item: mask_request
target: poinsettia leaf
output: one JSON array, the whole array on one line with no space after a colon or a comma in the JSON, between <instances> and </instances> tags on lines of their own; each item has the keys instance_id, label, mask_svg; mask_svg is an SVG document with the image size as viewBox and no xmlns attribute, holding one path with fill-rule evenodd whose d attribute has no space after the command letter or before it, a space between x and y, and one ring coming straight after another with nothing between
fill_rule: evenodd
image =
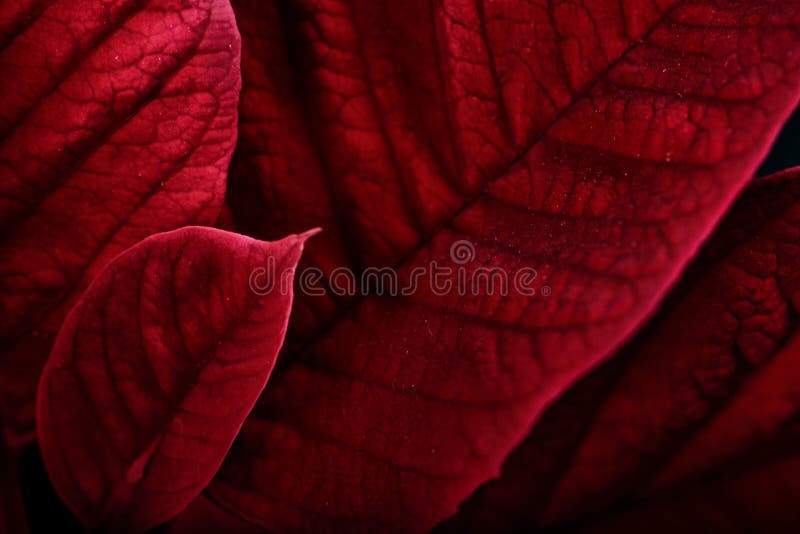
<instances>
[{"instance_id":1,"label":"poinsettia leaf","mask_svg":"<svg viewBox=\"0 0 800 534\"><path fill-rule=\"evenodd\" d=\"M337 264L362 274L366 266L397 266L404 281L432 262L453 267L451 245L467 239L477 253L468 268L495 267L509 273L526 266L537 270L536 295L440 295L425 284L410 296L300 296L290 348L208 491L220 504L269 529L367 528L426 529L451 514L477 486L498 473L505 457L526 435L546 404L627 340L646 319L754 171L800 94L799 1L668 0L530 3L519 1L390 2L318 0L271 2L235 1L245 41L241 144L231 178L231 204L240 227L274 234L311 223L330 228L329 239L308 251L309 263L330 276ZM265 207L241 201L260 196Z\"/></svg>"},{"instance_id":2,"label":"poinsettia leaf","mask_svg":"<svg viewBox=\"0 0 800 534\"><path fill-rule=\"evenodd\" d=\"M545 414L528 438L507 461L501 477L481 488L441 530L459 532L465 529L478 532L488 527L508 532L571 520L618 502L626 503L676 490L651 506L657 514L674 507L674 513L664 513L663 529L687 528L768 530L786 525L800 493L800 485L789 482L790 476L767 477L781 464L797 476L790 450L797 443L798 385L800 349L796 317L800 307L800 168L754 183L734 208L648 331L642 334L616 359L583 380ZM630 512L630 519L648 517L642 510ZM779 490L767 489L771 479ZM782 454L764 456L768 450Z\"/></svg>"},{"instance_id":3,"label":"poinsettia leaf","mask_svg":"<svg viewBox=\"0 0 800 534\"><path fill-rule=\"evenodd\" d=\"M67 316L42 375L37 404L37 418L41 452L53 486L72 511L88 527L143 531L173 517L201 492L216 471L240 427L267 381L284 338L292 299L292 277L306 236L292 236L272 244L211 228L190 227L150 237L117 257L100 273ZM253 274L273 277L274 285L265 292L267 279L253 287Z\"/></svg>"},{"instance_id":4,"label":"poinsettia leaf","mask_svg":"<svg viewBox=\"0 0 800 534\"><path fill-rule=\"evenodd\" d=\"M658 527L662 532L680 530L694 532L714 530L737 531L792 532L797 526L797 502L800 495L800 474L797 377L800 370L800 339L796 333L780 352L741 388L741 392L694 437L684 445L677 458L640 491L632 506L615 507L592 520L589 530L596 532L598 527L615 532L639 530L667 517ZM714 447L719 447L720 457L712 458Z\"/></svg>"},{"instance_id":5,"label":"poinsettia leaf","mask_svg":"<svg viewBox=\"0 0 800 534\"><path fill-rule=\"evenodd\" d=\"M190 224L214 224L223 201L227 167L236 141L237 105L241 80L239 67L240 41L228 0L156 0L144 3L136 0L59 0L47 2L27 0L0 4L0 84L3 88L0 118L0 308L3 319L0 329L0 405L9 440L24 440L31 436L36 382L61 322L84 288L110 259L148 235Z\"/></svg>"}]
</instances>

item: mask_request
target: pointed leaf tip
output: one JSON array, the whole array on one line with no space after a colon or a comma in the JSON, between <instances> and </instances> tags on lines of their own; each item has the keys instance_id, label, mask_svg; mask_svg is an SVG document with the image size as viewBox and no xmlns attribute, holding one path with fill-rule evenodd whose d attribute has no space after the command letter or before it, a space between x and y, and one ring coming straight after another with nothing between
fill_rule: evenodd
<instances>
[{"instance_id":1,"label":"pointed leaf tip","mask_svg":"<svg viewBox=\"0 0 800 534\"><path fill-rule=\"evenodd\" d=\"M251 272L273 260L280 269L294 269L301 252L285 240L269 244L213 228L188 227L148 238L117 257L96 278L66 318L41 378L37 407L38 429L42 456L53 485L65 503L86 526L141 531L157 525L176 515L201 492L216 472L242 424L266 384L283 341L292 301L292 291L255 292L249 283Z\"/></svg>"}]
</instances>

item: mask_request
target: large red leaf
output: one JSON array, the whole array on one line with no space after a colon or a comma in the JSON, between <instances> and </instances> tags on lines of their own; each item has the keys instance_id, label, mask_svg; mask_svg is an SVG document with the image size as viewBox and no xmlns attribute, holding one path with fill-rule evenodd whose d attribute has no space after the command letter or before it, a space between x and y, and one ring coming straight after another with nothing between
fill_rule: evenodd
<instances>
[{"instance_id":1,"label":"large red leaf","mask_svg":"<svg viewBox=\"0 0 800 534\"><path fill-rule=\"evenodd\" d=\"M494 474L549 401L618 346L643 322L755 169L782 121L797 102L800 85L800 1L531 2L346 2L311 0L280 3L236 1L245 41L242 143L232 180L232 208L245 228L243 197L261 196L277 216L251 227L273 234L313 222L331 229L330 239L309 253L310 263L328 272L332 266L398 265L403 278L432 261L453 266L448 253L455 240L468 239L478 249L474 263L511 270L533 266L553 296L439 296L426 287L407 297L369 296L348 309L348 300L305 296L300 302L293 346L244 428L210 490L219 503L269 528L428 528L451 513L476 486Z\"/></svg>"},{"instance_id":2,"label":"large red leaf","mask_svg":"<svg viewBox=\"0 0 800 534\"><path fill-rule=\"evenodd\" d=\"M226 170L235 144L239 85L239 37L228 0L116 0L100 2L93 0L21 0L0 3L0 153L0 347L0 407L8 434L28 436L33 428L33 402L36 382L61 321L83 289L111 258L148 235L190 224L213 224L224 198Z\"/></svg>"},{"instance_id":3,"label":"large red leaf","mask_svg":"<svg viewBox=\"0 0 800 534\"><path fill-rule=\"evenodd\" d=\"M426 287L408 297L371 296L359 301L305 296L300 300L292 347L236 442L210 492L222 504L257 523L272 528L428 528L451 513L475 487L493 475L550 400L616 348L644 321L750 176L798 97L800 85L800 1L704 0L553 2L492 1L392 2L319 0L268 2L235 1L245 41L241 143L229 196L241 227L273 234L313 223L330 229L329 240L309 252L310 263L328 272L334 266L398 265L403 278L433 260L452 267L448 252L455 240L468 239L478 248L474 266L534 267L552 296L436 296ZM247 207L252 215L276 213L266 225L241 215ZM242 201L259 195L267 211Z\"/></svg>"},{"instance_id":4,"label":"large red leaf","mask_svg":"<svg viewBox=\"0 0 800 534\"><path fill-rule=\"evenodd\" d=\"M795 510L800 488L791 478L800 474L795 456L798 435L800 350L797 315L800 310L800 168L754 184L725 221L649 331L643 334L615 360L580 382L561 400L549 409L522 446L507 461L501 478L484 486L442 530L454 531L495 529L508 532L573 519L614 502L661 494L678 486L650 511L670 521L653 522L654 515L633 512L630 518L648 517L649 528L711 530L784 528L797 519ZM697 477L709 479L695 485Z\"/></svg>"},{"instance_id":5,"label":"large red leaf","mask_svg":"<svg viewBox=\"0 0 800 534\"><path fill-rule=\"evenodd\" d=\"M670 2L637 2L627 10L616 2L594 2L584 9L566 4L556 10L515 0L503 2L398 2L298 0L288 2L234 0L244 36L242 118L239 146L232 169L230 198L242 229L269 239L284 234L287 228L305 228L310 220L326 229L326 240L309 248L310 261L325 272L344 265L358 270L368 265L393 265L410 254L435 231L542 138L542 134L612 65L662 17ZM292 324L301 337L317 333L349 300L329 294L326 298L300 296ZM585 24L595 15L602 36L574 26L576 10ZM573 37L575 42L561 47L562 33ZM594 53L581 55L584 46Z\"/></svg>"},{"instance_id":6,"label":"large red leaf","mask_svg":"<svg viewBox=\"0 0 800 534\"><path fill-rule=\"evenodd\" d=\"M241 425L265 385L283 340L292 300L291 276L299 259L305 236L292 236L273 244L214 229L191 227L150 237L119 256L95 279L64 322L42 376L36 409L41 452L52 483L64 501L87 527L121 528L138 531L157 525L183 509L204 488L218 468ZM280 281L263 297L251 287L252 273L271 268Z\"/></svg>"}]
</instances>

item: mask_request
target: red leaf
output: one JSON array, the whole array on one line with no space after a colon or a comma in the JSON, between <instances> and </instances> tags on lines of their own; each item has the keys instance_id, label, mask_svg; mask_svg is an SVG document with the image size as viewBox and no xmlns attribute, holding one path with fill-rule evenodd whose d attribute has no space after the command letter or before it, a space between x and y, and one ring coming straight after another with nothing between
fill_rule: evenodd
<instances>
[{"instance_id":1,"label":"red leaf","mask_svg":"<svg viewBox=\"0 0 800 534\"><path fill-rule=\"evenodd\" d=\"M662 521L657 530L694 532L714 530L732 532L737 531L794 532L798 523L797 501L800 496L800 459L797 454L800 431L798 424L798 374L800 370L800 339L795 332L792 338L764 369L758 371L741 389L740 394L686 444L678 455L640 492L641 496L635 506L612 511L593 523L612 532L641 530L642 526ZM719 447L720 458L711 458L714 447Z\"/></svg>"},{"instance_id":2,"label":"red leaf","mask_svg":"<svg viewBox=\"0 0 800 534\"><path fill-rule=\"evenodd\" d=\"M618 533L634 526L665 531L685 530L724 531L785 529L792 520L800 493L800 468L796 456L800 407L800 348L797 319L800 301L800 168L754 184L726 220L649 331L638 338L620 357L578 384L548 412L503 467L503 476L482 488L442 530L482 532L487 526L502 532L572 520L605 505L661 497L621 515Z\"/></svg>"},{"instance_id":3,"label":"red leaf","mask_svg":"<svg viewBox=\"0 0 800 534\"><path fill-rule=\"evenodd\" d=\"M453 512L474 488L499 472L503 459L524 437L547 403L624 342L646 319L753 172L783 120L798 101L800 81L800 4L796 1L616 1L534 3L511 0L488 2L392 2L317 0L268 3L236 1L245 42L242 142L236 161L230 199L241 228L270 235L310 224L330 227L329 238L309 252L309 264L330 273L334 266L398 265L403 279L432 261L454 267L448 253L454 241L468 239L478 253L469 268L487 264L511 272L525 265L538 270L537 289L552 288L552 297L436 295L426 287L407 297L372 296L363 299L300 297L292 349L245 426L210 491L224 505L264 527L287 529L368 528L426 529ZM268 225L249 218L275 212ZM259 195L267 209L257 210Z\"/></svg>"},{"instance_id":4,"label":"red leaf","mask_svg":"<svg viewBox=\"0 0 800 534\"><path fill-rule=\"evenodd\" d=\"M46 2L27 0L0 4L0 84L4 88L0 111L0 308L3 319L0 329L0 407L8 432L18 438L33 431L33 403L36 381L64 316L87 285L111 258L150 234L192 224L213 224L223 202L226 169L236 140L237 105L239 86L239 39L228 0L110 0L59 0Z\"/></svg>"},{"instance_id":5,"label":"red leaf","mask_svg":"<svg viewBox=\"0 0 800 534\"><path fill-rule=\"evenodd\" d=\"M283 340L292 299L291 280L282 273L293 273L306 236L292 236L272 244L209 228L191 227L147 238L115 259L93 282L65 320L42 376L36 410L42 455L53 485L64 501L86 526L143 531L172 517L201 492L216 471L242 423L265 385ZM251 273L272 268L284 286L278 285L264 297L251 290Z\"/></svg>"}]
</instances>

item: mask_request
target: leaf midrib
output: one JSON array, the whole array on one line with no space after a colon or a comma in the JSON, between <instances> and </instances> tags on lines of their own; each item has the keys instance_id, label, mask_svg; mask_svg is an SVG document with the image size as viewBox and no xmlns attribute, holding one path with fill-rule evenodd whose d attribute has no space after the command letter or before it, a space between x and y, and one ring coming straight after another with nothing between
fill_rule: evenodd
<instances>
[{"instance_id":1,"label":"leaf midrib","mask_svg":"<svg viewBox=\"0 0 800 534\"><path fill-rule=\"evenodd\" d=\"M497 175L487 180L481 190L463 201L461 206L437 225L411 249L389 267L397 270L411 260L410 259L431 242L448 226L489 192L490 187L505 176L538 144L543 141L547 133L558 123L604 79L617 66L635 50L650 38L654 32L664 24L667 19L684 4L686 0L678 0L675 4L666 10L641 37L635 40L589 82L586 86L575 94L569 103L562 108L503 168ZM374 295L361 293L345 305L313 336L290 352L294 356L307 354L310 348L326 337L331 330L346 316L354 311L360 304ZM273 371L272 376L283 372L285 368L295 365L296 360L283 358L278 363Z\"/></svg>"}]
</instances>

